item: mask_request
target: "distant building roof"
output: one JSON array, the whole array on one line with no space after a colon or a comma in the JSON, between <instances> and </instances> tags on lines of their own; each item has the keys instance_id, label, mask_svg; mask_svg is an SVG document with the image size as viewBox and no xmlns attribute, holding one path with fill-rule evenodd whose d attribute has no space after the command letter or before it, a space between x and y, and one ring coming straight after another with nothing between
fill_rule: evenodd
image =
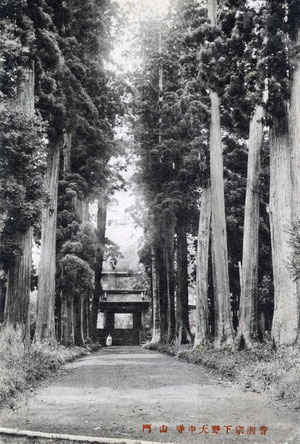
<instances>
[{"instance_id":1,"label":"distant building roof","mask_svg":"<svg viewBox=\"0 0 300 444\"><path fill-rule=\"evenodd\" d=\"M149 304L150 300L149 299L144 293L145 292L138 291L140 292L124 292L121 291L117 292L105 292L103 296L103 299L101 299L101 303L123 303L132 303Z\"/></svg>"},{"instance_id":2,"label":"distant building roof","mask_svg":"<svg viewBox=\"0 0 300 444\"><path fill-rule=\"evenodd\" d=\"M119 307L124 306L123 308L131 306L142 306L146 307L150 304L150 299L147 295L145 289L141 288L137 288L138 285L136 277L131 271L106 271L102 273L102 284L103 292L100 299L100 307L105 310L105 307L118 305Z\"/></svg>"},{"instance_id":3,"label":"distant building roof","mask_svg":"<svg viewBox=\"0 0 300 444\"><path fill-rule=\"evenodd\" d=\"M102 273L102 286L104 291L117 290L124 290L131 291L131 290L146 291L143 289L139 289L137 279L133 273L129 271L106 271Z\"/></svg>"}]
</instances>

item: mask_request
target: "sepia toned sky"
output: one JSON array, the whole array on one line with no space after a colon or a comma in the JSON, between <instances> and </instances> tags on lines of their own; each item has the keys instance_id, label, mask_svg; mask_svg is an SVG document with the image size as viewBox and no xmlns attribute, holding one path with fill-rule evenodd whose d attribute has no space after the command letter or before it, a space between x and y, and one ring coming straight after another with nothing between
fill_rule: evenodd
<instances>
[{"instance_id":1,"label":"sepia toned sky","mask_svg":"<svg viewBox=\"0 0 300 444\"><path fill-rule=\"evenodd\" d=\"M141 240L143 233L142 229L136 226L128 210L135 203L135 197L128 186L128 191L117 192L109 205L107 219L107 237L119 245L120 248L125 258L119 261L117 269L122 270L136 267L138 263L138 256L137 252L140 246ZM122 72L129 72L135 69L134 63L137 61L132 58L130 51L130 47L134 41L131 35L134 26L138 21L140 16L146 11L162 16L167 13L170 2L170 0L118 0L117 3L119 4L127 18L127 27L123 29L124 38L121 37L120 43L114 50L112 55L114 62L118 65L116 69ZM133 166L130 166L125 174L125 178L128 182L134 171Z\"/></svg>"},{"instance_id":2,"label":"sepia toned sky","mask_svg":"<svg viewBox=\"0 0 300 444\"><path fill-rule=\"evenodd\" d=\"M163 14L167 12L170 2L170 0L117 0L117 3L123 8L130 8L132 12L132 14L140 14L142 10L148 9L156 13Z\"/></svg>"}]
</instances>

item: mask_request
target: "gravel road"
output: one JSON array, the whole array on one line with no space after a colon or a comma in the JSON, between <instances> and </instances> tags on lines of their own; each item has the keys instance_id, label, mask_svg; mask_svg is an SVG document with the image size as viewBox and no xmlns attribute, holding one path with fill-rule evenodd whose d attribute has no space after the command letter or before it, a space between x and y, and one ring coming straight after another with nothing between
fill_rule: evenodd
<instances>
[{"instance_id":1,"label":"gravel road","mask_svg":"<svg viewBox=\"0 0 300 444\"><path fill-rule=\"evenodd\" d=\"M66 366L66 372L43 385L31 396L19 402L15 410L7 409L0 413L0 426L36 431L68 434L117 438L140 439L148 441L175 443L254 443L300 443L299 415L270 403L260 394L246 393L228 384L221 384L215 380L201 367L186 363L164 355L137 347L109 347ZM148 427L142 428L151 425L151 434Z\"/></svg>"}]
</instances>

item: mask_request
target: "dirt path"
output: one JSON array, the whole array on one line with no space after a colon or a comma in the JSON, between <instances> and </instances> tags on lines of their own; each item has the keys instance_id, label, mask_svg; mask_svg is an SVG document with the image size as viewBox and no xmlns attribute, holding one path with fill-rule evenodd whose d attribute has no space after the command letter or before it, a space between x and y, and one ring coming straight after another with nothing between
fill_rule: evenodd
<instances>
[{"instance_id":1,"label":"dirt path","mask_svg":"<svg viewBox=\"0 0 300 444\"><path fill-rule=\"evenodd\" d=\"M139 439L162 442L181 443L207 442L226 443L300 443L299 424L299 415L269 404L261 395L244 393L237 389L218 384L200 367L182 362L170 357L136 347L113 347L104 349L67 366L70 371L38 389L36 393L25 402L21 402L15 411L5 410L0 415L0 426L4 427L46 432L118 438ZM152 433L142 431L143 424L151 424ZM236 426L245 426L244 435L236 433ZM249 426L256 427L255 435L246 434ZM212 426L220 426L220 434L212 434ZM266 435L260 435L260 425L268 428ZM168 433L161 433L159 429L163 424L168 427ZM208 434L199 434L203 425L207 426ZM181 433L175 428L182 424L186 429ZM233 426L228 434L223 426ZM189 430L190 425L197 428L192 435L193 428Z\"/></svg>"}]
</instances>

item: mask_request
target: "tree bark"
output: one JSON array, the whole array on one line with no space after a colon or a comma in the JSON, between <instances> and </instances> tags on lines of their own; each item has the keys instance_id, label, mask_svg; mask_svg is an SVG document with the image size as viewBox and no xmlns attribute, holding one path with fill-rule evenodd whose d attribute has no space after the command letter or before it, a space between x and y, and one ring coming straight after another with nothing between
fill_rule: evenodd
<instances>
[{"instance_id":1,"label":"tree bark","mask_svg":"<svg viewBox=\"0 0 300 444\"><path fill-rule=\"evenodd\" d=\"M90 330L89 326L90 318L90 312L89 308L90 304L90 301L88 297L86 297L84 301L83 314L84 335L84 337L85 343L89 342L89 334Z\"/></svg>"},{"instance_id":2,"label":"tree bark","mask_svg":"<svg viewBox=\"0 0 300 444\"><path fill-rule=\"evenodd\" d=\"M61 343L65 346L75 346L74 325L74 298L72 294L71 295L65 294L62 291L60 295L61 301L60 307L61 313L60 320L61 324L60 329L60 337ZM63 276L63 269L62 271L62 278Z\"/></svg>"},{"instance_id":3,"label":"tree bark","mask_svg":"<svg viewBox=\"0 0 300 444\"><path fill-rule=\"evenodd\" d=\"M61 343L66 346L75 346L74 327L74 302L72 298L63 297L61 305Z\"/></svg>"},{"instance_id":4,"label":"tree bark","mask_svg":"<svg viewBox=\"0 0 300 444\"><path fill-rule=\"evenodd\" d=\"M263 125L262 120L264 116L264 109L260 105L256 109L250 124L248 161L247 182L244 222L242 272L241 275L241 293L239 313L239 322L236 339L237 348L243 345L250 350L258 339L258 324L257 320L258 312L258 261L259 239L259 208L260 204L259 187L260 161L261 152L263 141Z\"/></svg>"},{"instance_id":5,"label":"tree bark","mask_svg":"<svg viewBox=\"0 0 300 444\"><path fill-rule=\"evenodd\" d=\"M22 250L21 255L17 260L14 266L9 269L7 277L7 290L4 317L4 323L7 325L11 325L16 329L21 327L23 342L27 351L29 350L30 342L30 313L29 309L30 299L30 283L31 275L32 253L32 227L24 235L20 235L20 243Z\"/></svg>"},{"instance_id":6,"label":"tree bark","mask_svg":"<svg viewBox=\"0 0 300 444\"><path fill-rule=\"evenodd\" d=\"M196 330L194 343L194 347L205 346L209 343L209 324L208 320L209 316L208 299L208 278L209 256L210 227L211 223L211 194L210 185L202 189L199 223L197 246L196 265Z\"/></svg>"},{"instance_id":7,"label":"tree bark","mask_svg":"<svg viewBox=\"0 0 300 444\"><path fill-rule=\"evenodd\" d=\"M4 282L5 281L0 278L0 323L3 323L4 319L5 302L6 296L6 286ZM1 269L0 271L0 275L3 273Z\"/></svg>"},{"instance_id":8,"label":"tree bark","mask_svg":"<svg viewBox=\"0 0 300 444\"><path fill-rule=\"evenodd\" d=\"M70 311L69 307L70 305L70 301L67 295L61 292L60 296L61 302L61 311L60 318L61 328L60 337L61 343L65 346L71 346L75 345L74 334L72 338L72 326L74 321L73 317L74 316L70 317ZM72 133L65 131L63 135L64 140L63 149L63 174L64 178L71 173L71 160L72 138Z\"/></svg>"},{"instance_id":9,"label":"tree bark","mask_svg":"<svg viewBox=\"0 0 300 444\"><path fill-rule=\"evenodd\" d=\"M76 215L77 216L80 223L84 222L83 221L83 201L77 194L73 199L73 205Z\"/></svg>"},{"instance_id":10,"label":"tree bark","mask_svg":"<svg viewBox=\"0 0 300 444\"><path fill-rule=\"evenodd\" d=\"M81 295L80 300L80 326L81 342L82 346L86 347L84 346L86 345L85 338L85 327L84 323L85 317L85 295Z\"/></svg>"},{"instance_id":11,"label":"tree bark","mask_svg":"<svg viewBox=\"0 0 300 444\"><path fill-rule=\"evenodd\" d=\"M176 321L175 342L178 347L183 343L192 342L192 337L190 329L189 320L188 301L189 303L188 278L188 261L187 236L185 226L179 222L176 227L177 239L177 282L176 305Z\"/></svg>"},{"instance_id":12,"label":"tree bark","mask_svg":"<svg viewBox=\"0 0 300 444\"><path fill-rule=\"evenodd\" d=\"M299 177L300 161L299 145L300 141L300 72L299 59L297 52L290 57L291 81L291 90L289 108L287 105L287 117L286 122L275 122L270 135L270 216L272 251L274 283L274 312L272 328L272 336L275 346L292 346L300 342L300 310L299 303L300 285L299 278L295 279L288 267L289 261L293 253L293 248L290 243L289 230L293 222L300 221L300 181ZM293 44L300 45L300 32L297 28L295 35L291 36Z\"/></svg>"},{"instance_id":13,"label":"tree bark","mask_svg":"<svg viewBox=\"0 0 300 444\"><path fill-rule=\"evenodd\" d=\"M84 298L85 297L81 296L74 301L74 312L75 336L75 345L79 346L80 347L85 347L84 329L83 326L83 315L84 307L83 309L84 302Z\"/></svg>"},{"instance_id":14,"label":"tree bark","mask_svg":"<svg viewBox=\"0 0 300 444\"><path fill-rule=\"evenodd\" d=\"M161 342L165 343L167 342L168 320L168 315L167 317L168 309L167 289L168 285L167 278L167 273L165 257L164 248L164 241L162 235L161 236L162 230L161 226L160 234L156 250L158 279L159 295L160 317L161 338Z\"/></svg>"},{"instance_id":15,"label":"tree bark","mask_svg":"<svg viewBox=\"0 0 300 444\"><path fill-rule=\"evenodd\" d=\"M105 249L106 217L107 219L107 200L105 196L98 199L97 223L98 237L98 242L96 259L95 278L95 289L93 297L91 313L90 318L90 336L94 342L97 340L97 322L99 306L99 301L102 295L102 286L101 282L103 265L103 261Z\"/></svg>"},{"instance_id":16,"label":"tree bark","mask_svg":"<svg viewBox=\"0 0 300 444\"><path fill-rule=\"evenodd\" d=\"M159 91L158 103L159 113L159 128L158 139L158 143L161 143L162 139L161 126L162 122L162 118L161 109L163 98L164 75L163 70L163 65L161 61L160 61L158 74L158 78L159 84L158 83ZM159 40L158 47L159 55L162 56L162 35L161 28L160 26L159 35Z\"/></svg>"},{"instance_id":17,"label":"tree bark","mask_svg":"<svg viewBox=\"0 0 300 444\"><path fill-rule=\"evenodd\" d=\"M274 312L272 328L272 337L276 347L283 345L294 345L297 339L299 326L298 309L297 285L293 280L288 265L289 260L292 254L292 248L290 241L289 229L292 221L292 213L291 209L292 191L291 162L288 130L280 131L282 128L282 121L272 128L270 135L270 218L273 269L274 283Z\"/></svg>"},{"instance_id":18,"label":"tree bark","mask_svg":"<svg viewBox=\"0 0 300 444\"><path fill-rule=\"evenodd\" d=\"M42 228L41 251L38 276L38 299L37 316L35 338L35 342L47 342L51 344L55 343L55 323L54 316L55 294L56 253L56 237L57 215L57 200L58 184L59 162L59 144L57 143L49 147L47 162L46 183L46 188L51 198L51 207L44 208L42 222Z\"/></svg>"},{"instance_id":19,"label":"tree bark","mask_svg":"<svg viewBox=\"0 0 300 444\"><path fill-rule=\"evenodd\" d=\"M70 324L70 334L71 344L74 344L75 346L75 317L74 302L74 298L71 298L67 306L68 314L68 319L71 320Z\"/></svg>"},{"instance_id":20,"label":"tree bark","mask_svg":"<svg viewBox=\"0 0 300 444\"><path fill-rule=\"evenodd\" d=\"M165 225L165 230L166 234L165 238L164 255L166 267L167 289L167 343L172 343L174 338L175 330L175 305L174 301L175 291L175 282L174 259L174 221L167 221L170 223Z\"/></svg>"},{"instance_id":21,"label":"tree bark","mask_svg":"<svg viewBox=\"0 0 300 444\"><path fill-rule=\"evenodd\" d=\"M300 221L300 143L300 71L299 48L298 53L291 61L292 66L291 83L290 117L289 122L290 139L291 147L291 168L292 190L292 222L296 223ZM293 315L298 318L298 345L300 345L300 277L298 273L298 276L294 276L296 287L296 300L298 296L297 312ZM296 47L300 48L300 31L299 27L296 33L294 42ZM292 305L296 305L296 301L294 301Z\"/></svg>"},{"instance_id":22,"label":"tree bark","mask_svg":"<svg viewBox=\"0 0 300 444\"><path fill-rule=\"evenodd\" d=\"M159 276L157 268L157 254L156 249L153 245L151 248L152 280L152 302L153 302L152 306L153 328L151 343L159 343L161 340L161 328L160 309L159 286Z\"/></svg>"},{"instance_id":23,"label":"tree bark","mask_svg":"<svg viewBox=\"0 0 300 444\"><path fill-rule=\"evenodd\" d=\"M272 336L275 346L292 346L296 344L300 345L300 304L299 300L300 288L300 279L295 278L288 266L293 253L289 232L292 223L300 220L300 181L299 177L300 159L299 147L300 139L300 75L299 56L300 32L298 27L293 35L293 28L291 28L291 43L294 47L294 51L290 51L290 102L286 107L286 121L275 121L270 133L270 216L274 288L274 312L272 328ZM295 7L297 15L298 3L291 7ZM290 10L288 14L292 15L294 11Z\"/></svg>"},{"instance_id":24,"label":"tree bark","mask_svg":"<svg viewBox=\"0 0 300 444\"><path fill-rule=\"evenodd\" d=\"M233 331L231 313L229 285L228 260L225 209L224 193L223 174L223 162L221 132L220 111L220 102L217 92L210 90L211 109L210 138L209 144L210 148L210 173L211 187L212 209L212 256L214 264L214 286L216 305L216 333L214 345L216 349L224 348L232 348L233 344ZM217 25L217 4L216 0L208 0L208 16L213 27Z\"/></svg>"},{"instance_id":25,"label":"tree bark","mask_svg":"<svg viewBox=\"0 0 300 444\"><path fill-rule=\"evenodd\" d=\"M89 222L89 200L90 199L86 198L83 200L82 207L82 222L84 223Z\"/></svg>"},{"instance_id":26,"label":"tree bark","mask_svg":"<svg viewBox=\"0 0 300 444\"><path fill-rule=\"evenodd\" d=\"M60 339L61 343L65 346L69 346L69 335L70 337L69 332L68 326L69 328L68 316L67 305L67 301L66 296L65 298L63 294L61 294L61 334Z\"/></svg>"},{"instance_id":27,"label":"tree bark","mask_svg":"<svg viewBox=\"0 0 300 444\"><path fill-rule=\"evenodd\" d=\"M66 131L65 133L64 131L64 136L63 155L63 166L64 176L66 176L71 173L71 159L72 139L72 135L71 131Z\"/></svg>"},{"instance_id":28,"label":"tree bark","mask_svg":"<svg viewBox=\"0 0 300 444\"><path fill-rule=\"evenodd\" d=\"M19 243L21 251L20 257L17 258L14 264L9 268L7 276L7 290L5 303L4 320L5 324L9 324L22 329L22 336L25 348L28 352L30 345L30 289L31 277L32 251L33 231L32 227L28 227L25 233L19 235ZM35 110L34 107L34 89L35 81L33 68L24 70L24 79L20 84L16 106L16 110L28 118L33 118Z\"/></svg>"}]
</instances>

